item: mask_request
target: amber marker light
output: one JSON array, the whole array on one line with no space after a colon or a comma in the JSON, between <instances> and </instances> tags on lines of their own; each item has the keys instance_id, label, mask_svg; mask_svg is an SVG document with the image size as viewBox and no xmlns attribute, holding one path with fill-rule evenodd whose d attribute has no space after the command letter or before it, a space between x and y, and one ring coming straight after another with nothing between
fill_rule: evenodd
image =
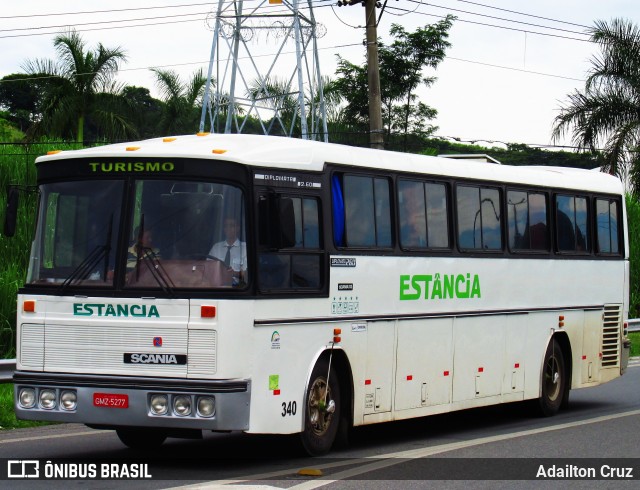
<instances>
[{"instance_id":1,"label":"amber marker light","mask_svg":"<svg viewBox=\"0 0 640 490\"><path fill-rule=\"evenodd\" d=\"M341 336L340 338L341 330L340 328L334 328L333 333L334 334L333 341L335 343L340 343L341 341Z\"/></svg>"},{"instance_id":2,"label":"amber marker light","mask_svg":"<svg viewBox=\"0 0 640 490\"><path fill-rule=\"evenodd\" d=\"M140 147L136 146L129 146L131 147L126 147L126 151L136 151L140 149Z\"/></svg>"},{"instance_id":3,"label":"amber marker light","mask_svg":"<svg viewBox=\"0 0 640 490\"><path fill-rule=\"evenodd\" d=\"M62 152L62 150L52 150L47 152L47 155L54 155Z\"/></svg>"},{"instance_id":4,"label":"amber marker light","mask_svg":"<svg viewBox=\"0 0 640 490\"><path fill-rule=\"evenodd\" d=\"M167 143L175 141L178 138L174 137L166 137L168 138L163 138L162 142Z\"/></svg>"},{"instance_id":5,"label":"amber marker light","mask_svg":"<svg viewBox=\"0 0 640 490\"><path fill-rule=\"evenodd\" d=\"M214 154L223 154L227 152L227 150L221 149L213 149L212 152Z\"/></svg>"},{"instance_id":6,"label":"amber marker light","mask_svg":"<svg viewBox=\"0 0 640 490\"><path fill-rule=\"evenodd\" d=\"M202 137L203 136L207 136L211 133L207 132L200 132L196 133L196 136Z\"/></svg>"},{"instance_id":7,"label":"amber marker light","mask_svg":"<svg viewBox=\"0 0 640 490\"><path fill-rule=\"evenodd\" d=\"M23 303L23 312L32 313L36 312L35 311L35 301L33 300L25 300Z\"/></svg>"},{"instance_id":8,"label":"amber marker light","mask_svg":"<svg viewBox=\"0 0 640 490\"><path fill-rule=\"evenodd\" d=\"M565 324L564 323L565 317L562 315L560 315L559 318L558 326L561 328L564 327Z\"/></svg>"},{"instance_id":9,"label":"amber marker light","mask_svg":"<svg viewBox=\"0 0 640 490\"><path fill-rule=\"evenodd\" d=\"M201 317L204 318L215 318L216 316L216 308L217 307L213 306L202 305L201 308Z\"/></svg>"}]
</instances>

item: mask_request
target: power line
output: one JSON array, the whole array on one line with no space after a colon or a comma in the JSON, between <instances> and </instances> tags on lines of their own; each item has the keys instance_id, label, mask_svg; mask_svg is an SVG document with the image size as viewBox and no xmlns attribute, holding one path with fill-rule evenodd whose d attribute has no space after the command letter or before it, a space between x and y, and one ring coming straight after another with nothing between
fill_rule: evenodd
<instances>
[{"instance_id":1,"label":"power line","mask_svg":"<svg viewBox=\"0 0 640 490\"><path fill-rule=\"evenodd\" d=\"M559 75L516 68L476 61L446 56L445 61L450 59L452 60L474 64L476 64L496 68L520 72L537 75L556 78L568 80L581 82L585 82L585 80L566 76Z\"/></svg>"},{"instance_id":2,"label":"power line","mask_svg":"<svg viewBox=\"0 0 640 490\"><path fill-rule=\"evenodd\" d=\"M436 8L443 9L450 11L459 12L482 17L503 21L515 23L529 26L536 27L564 32L581 35L589 35L583 32L582 32L537 24L530 23L526 22L483 14L478 13L465 10L457 9L449 7L445 7L431 3L428 3L427 6ZM422 0L408 0L409 2L414 3L422 4Z\"/></svg>"},{"instance_id":3,"label":"power line","mask_svg":"<svg viewBox=\"0 0 640 490\"><path fill-rule=\"evenodd\" d=\"M533 34L564 39L585 42L592 42L588 39L582 39L556 34L546 33L535 31L491 24L457 18L455 22L460 22L467 23L506 30ZM447 18L444 16L417 11L416 14L444 19ZM393 7L389 6L388 9L406 12L412 12L408 10L398 7Z\"/></svg>"},{"instance_id":4,"label":"power line","mask_svg":"<svg viewBox=\"0 0 640 490\"><path fill-rule=\"evenodd\" d=\"M197 15L205 15L209 12L194 12L196 13L180 14L165 16L148 17L117 20L108 20L93 22L86 22L74 25L84 26L130 22L164 19L180 17L185 17ZM0 29L0 32L23 31L29 30L50 29L68 28L69 24L67 23L62 25L56 25L32 27L5 29Z\"/></svg>"},{"instance_id":5,"label":"power line","mask_svg":"<svg viewBox=\"0 0 640 490\"><path fill-rule=\"evenodd\" d=\"M62 25L21 28L7 29L0 30L0 32L5 32L29 30L46 29L74 28L78 32L88 32L104 30L154 26L190 22L203 21L204 18L163 22L105 27L98 27L83 29L78 29L77 27L96 25L143 21L147 20L168 19L172 19L179 17L198 15L207 16L211 11L186 14L170 15L143 18L114 20L108 21L76 23L72 25L68 24ZM1 39L48 35L54 35L59 33L59 31L52 31L48 32L42 32L22 34L9 34L0 36ZM291 10L271 10L269 14L277 14L283 12L289 13ZM324 3L332 0L312 0L312 3ZM330 4L318 5L314 8L332 7L331 3ZM306 5L299 8L304 9L308 8ZM121 9L124 10L137 10L135 9ZM114 10L111 12L116 12L120 10ZM104 11L93 11L97 13ZM255 1L253 0L244 0L247 1Z\"/></svg>"},{"instance_id":6,"label":"power line","mask_svg":"<svg viewBox=\"0 0 640 490\"><path fill-rule=\"evenodd\" d=\"M465 3L480 6L485 8L503 11L519 15L531 17L549 21L571 25L578 27L581 27L586 29L590 29L590 27L585 25L575 23L541 16L516 11L497 7L483 4L466 0L456 0L463 3Z\"/></svg>"},{"instance_id":7,"label":"power line","mask_svg":"<svg viewBox=\"0 0 640 490\"><path fill-rule=\"evenodd\" d=\"M79 15L103 13L110 13L134 11L173 8L180 8L196 6L201 7L205 6L208 4L200 2L200 3L174 5L130 8L118 9L113 9L89 11L63 12L64 13L56 12L52 12L41 14L33 14L9 16L0 16L0 19L13 19L24 18L43 17L60 16ZM244 0L249 1L251 0Z\"/></svg>"},{"instance_id":8,"label":"power line","mask_svg":"<svg viewBox=\"0 0 640 490\"><path fill-rule=\"evenodd\" d=\"M166 68L191 65L208 64L210 60L202 60L204 61L199 61L158 65L134 68L119 68L118 72L136 71L143 70L148 70L154 68ZM27 77L23 78L6 80L0 79L0 83L7 83L28 81L52 79L53 78L59 78L59 75L38 75L40 76ZM317 48L320 50L336 49L350 47L360 46L363 44L357 43L344 44ZM266 54L254 55L253 58L266 57L274 56L274 53ZM89 73L78 73L74 76L86 76L96 74L88 72ZM295 50L289 52L285 52L282 54L295 54ZM247 57L241 57L238 59L247 59Z\"/></svg>"},{"instance_id":9,"label":"power line","mask_svg":"<svg viewBox=\"0 0 640 490\"><path fill-rule=\"evenodd\" d=\"M100 28L80 29L76 29L76 32L86 32L106 30L141 27L146 27L170 24L174 24L192 22L201 22L204 20L202 18L198 19L175 21L161 22L144 24L140 24L124 26L115 26ZM0 36L0 39L15 38L35 36L48 35L54 35L59 33L59 31L55 31L53 32L48 32L36 33L24 34L8 35Z\"/></svg>"}]
</instances>

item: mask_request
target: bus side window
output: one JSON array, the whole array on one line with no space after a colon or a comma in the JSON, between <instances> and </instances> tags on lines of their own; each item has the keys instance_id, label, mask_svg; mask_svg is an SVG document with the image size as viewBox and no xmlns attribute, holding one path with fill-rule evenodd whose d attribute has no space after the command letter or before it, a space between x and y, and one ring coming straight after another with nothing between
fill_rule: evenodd
<instances>
[{"instance_id":1,"label":"bus side window","mask_svg":"<svg viewBox=\"0 0 640 490\"><path fill-rule=\"evenodd\" d=\"M583 197L570 196L566 195L558 195L556 198L556 227L557 247L559 252L565 252L588 253L590 250L587 222L588 224L588 212L587 199Z\"/></svg>"},{"instance_id":2,"label":"bus side window","mask_svg":"<svg viewBox=\"0 0 640 490\"><path fill-rule=\"evenodd\" d=\"M392 246L391 214L389 181L385 178L355 175L343 175L342 180L342 194L338 195L340 188L338 180L334 174L332 189L334 213L334 235L337 246L371 248L376 247L387 248ZM344 228L340 223L344 219Z\"/></svg>"},{"instance_id":3,"label":"bus side window","mask_svg":"<svg viewBox=\"0 0 640 490\"><path fill-rule=\"evenodd\" d=\"M596 236L598 252L602 254L620 254L621 252L619 245L618 230L618 218L619 214L618 209L618 204L616 201L607 199L596 199Z\"/></svg>"},{"instance_id":4,"label":"bus side window","mask_svg":"<svg viewBox=\"0 0 640 490\"><path fill-rule=\"evenodd\" d=\"M473 250L498 251L502 249L502 242L500 197L500 191L494 188L458 185L457 192L458 238L459 245L462 250Z\"/></svg>"},{"instance_id":5,"label":"bus side window","mask_svg":"<svg viewBox=\"0 0 640 490\"><path fill-rule=\"evenodd\" d=\"M449 248L449 238L446 188L445 184L440 183L405 180L398 180L398 201L400 225L400 243L403 249L430 248L428 249Z\"/></svg>"},{"instance_id":6,"label":"bus side window","mask_svg":"<svg viewBox=\"0 0 640 490\"><path fill-rule=\"evenodd\" d=\"M308 196L287 197L282 198L290 201L293 210L294 240L278 249L268 248L260 253L258 266L259 270L259 286L262 291L305 290L313 290L321 288L322 240L320 232L320 205L318 199ZM263 230L269 226L268 214L263 211L260 215L260 226Z\"/></svg>"},{"instance_id":7,"label":"bus side window","mask_svg":"<svg viewBox=\"0 0 640 490\"><path fill-rule=\"evenodd\" d=\"M509 248L513 251L548 251L547 203L545 194L536 192L518 191L508 191L507 195Z\"/></svg>"}]
</instances>

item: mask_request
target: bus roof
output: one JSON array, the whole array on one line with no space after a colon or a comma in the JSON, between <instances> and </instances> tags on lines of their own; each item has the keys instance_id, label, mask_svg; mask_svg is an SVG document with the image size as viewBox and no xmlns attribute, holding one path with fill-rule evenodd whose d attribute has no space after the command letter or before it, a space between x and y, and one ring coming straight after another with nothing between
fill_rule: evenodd
<instances>
[{"instance_id":1,"label":"bus roof","mask_svg":"<svg viewBox=\"0 0 640 490\"><path fill-rule=\"evenodd\" d=\"M178 136L107 145L79 150L63 151L37 158L35 163L44 164L64 159L113 157L118 158L189 158L228 161L260 167L266 167L305 171L321 171L326 163L449 177L457 177L517 184L523 184L621 194L624 190L622 183L618 178L598 171L564 167L491 165L470 161L356 147L284 137L257 135L200 133L196 135Z\"/></svg>"}]
</instances>

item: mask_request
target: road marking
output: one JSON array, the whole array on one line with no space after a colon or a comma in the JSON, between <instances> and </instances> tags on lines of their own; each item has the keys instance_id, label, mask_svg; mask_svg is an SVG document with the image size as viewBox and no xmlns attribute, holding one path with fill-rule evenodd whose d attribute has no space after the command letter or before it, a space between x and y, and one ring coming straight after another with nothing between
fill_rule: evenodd
<instances>
[{"instance_id":1,"label":"road marking","mask_svg":"<svg viewBox=\"0 0 640 490\"><path fill-rule=\"evenodd\" d=\"M287 488L287 490L311 490L370 472L403 463L407 460L431 456L461 449L538 434L608 421L640 414L640 410L631 411L546 427L493 436L429 447L395 452L363 458L357 458L326 464L313 465L318 469L328 469L342 466L364 464L355 468L348 469L331 475L331 479L311 480ZM248 476L231 480L221 480L185 486L175 487L171 490L183 489L196 490L212 490L222 488L234 488L234 484L296 474L296 469L285 470ZM265 485L242 485L242 489L259 488L266 488ZM374 463L366 463L374 459Z\"/></svg>"},{"instance_id":2,"label":"road marking","mask_svg":"<svg viewBox=\"0 0 640 490\"><path fill-rule=\"evenodd\" d=\"M106 434L110 432L106 431L92 430L92 431L77 432L70 434L59 434L43 436L38 436L18 438L12 439L0 440L0 444L3 444L15 442L21 442L38 440L53 439L60 438L81 436L85 435Z\"/></svg>"}]
</instances>

